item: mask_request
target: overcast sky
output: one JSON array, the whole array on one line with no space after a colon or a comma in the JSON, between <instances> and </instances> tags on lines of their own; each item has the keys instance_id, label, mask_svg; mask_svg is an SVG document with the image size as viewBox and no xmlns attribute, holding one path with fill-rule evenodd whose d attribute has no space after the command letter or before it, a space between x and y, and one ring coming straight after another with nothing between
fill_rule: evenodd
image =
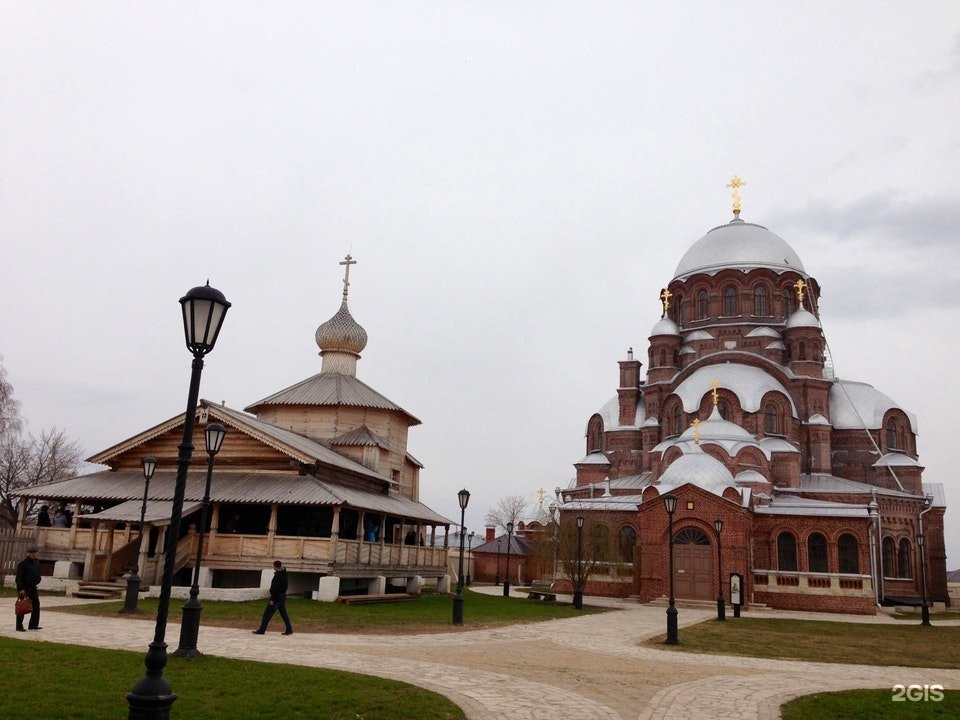
<instances>
[{"instance_id":1,"label":"overcast sky","mask_svg":"<svg viewBox=\"0 0 960 720\"><path fill-rule=\"evenodd\" d=\"M0 354L32 432L55 425L80 441L88 456L184 410L190 367L177 300L207 279L233 303L218 344L206 363L200 395L239 408L320 371L314 332L340 305L343 255L352 253L350 310L370 335L357 375L424 422L410 433L409 450L424 463L421 499L450 518L458 517L457 490L472 491L466 525L481 532L484 513L499 497L567 484L584 452L585 423L617 391L618 363L632 345L641 358L661 308L658 298L685 250L708 230L731 219L730 176L745 177L742 217L784 236L822 287L822 322L839 377L871 383L919 417L919 448L927 482L944 482L948 493L948 567L960 567L960 453L956 439L960 226L960 15L954 2L673 3L585 2L42 3L5 1L0 7Z\"/></svg>"}]
</instances>

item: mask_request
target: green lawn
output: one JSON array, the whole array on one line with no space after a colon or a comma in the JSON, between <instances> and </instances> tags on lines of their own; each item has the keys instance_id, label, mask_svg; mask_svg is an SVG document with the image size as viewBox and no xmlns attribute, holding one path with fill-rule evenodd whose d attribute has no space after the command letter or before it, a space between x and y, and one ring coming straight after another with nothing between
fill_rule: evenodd
<instances>
[{"instance_id":1,"label":"green lawn","mask_svg":"<svg viewBox=\"0 0 960 720\"><path fill-rule=\"evenodd\" d=\"M313 720L407 720L414 717L430 720L463 719L465 714L444 696L398 682L353 674L297 666L259 663L204 656L191 659L171 657L164 674L179 697L172 707L171 719L202 718L209 720L266 720L275 718ZM44 642L28 642L0 637L0 704L5 718L52 718L78 720L127 717L126 694L144 673L143 653L112 651Z\"/></svg>"},{"instance_id":2,"label":"green lawn","mask_svg":"<svg viewBox=\"0 0 960 720\"><path fill-rule=\"evenodd\" d=\"M391 633L446 632L494 627L518 623L571 617L603 611L599 608L586 607L581 611L574 610L570 604L545 603L518 598L487 595L464 590L464 626L452 626L452 595L425 594L413 601L365 605L348 605L318 602L301 598L288 598L287 606L295 632ZM265 604L263 600L236 603L204 600L201 589L202 624L208 626L256 628L259 623ZM120 613L123 603L119 601L57 608L56 611L125 618L154 618L158 602L154 599L141 599L138 604L138 613L132 616ZM170 611L170 620L179 620L182 601L172 600ZM282 626L282 621L275 615L272 627L279 630Z\"/></svg>"},{"instance_id":3,"label":"green lawn","mask_svg":"<svg viewBox=\"0 0 960 720\"><path fill-rule=\"evenodd\" d=\"M946 720L960 717L960 691L945 691L941 700L894 701L891 688L871 690L857 690L829 693L819 693L795 699L781 706L782 720L906 720Z\"/></svg>"},{"instance_id":4,"label":"green lawn","mask_svg":"<svg viewBox=\"0 0 960 720\"><path fill-rule=\"evenodd\" d=\"M960 627L943 626L923 627L918 624L887 625L798 620L746 618L735 619L728 618L726 622L712 620L681 629L679 633L680 646L663 645L664 635L646 642L664 649L702 653L869 665L899 665L911 667L960 668Z\"/></svg>"}]
</instances>

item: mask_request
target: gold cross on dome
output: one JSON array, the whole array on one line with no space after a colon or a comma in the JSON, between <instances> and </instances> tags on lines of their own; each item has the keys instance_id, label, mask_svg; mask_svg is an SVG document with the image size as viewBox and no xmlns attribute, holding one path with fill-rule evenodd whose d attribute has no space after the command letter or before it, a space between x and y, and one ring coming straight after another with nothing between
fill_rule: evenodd
<instances>
[{"instance_id":1,"label":"gold cross on dome","mask_svg":"<svg viewBox=\"0 0 960 720\"><path fill-rule=\"evenodd\" d=\"M665 317L670 305L670 298L674 295L667 289L663 289L660 295L660 298L662 302L664 315Z\"/></svg>"},{"instance_id":2,"label":"gold cross on dome","mask_svg":"<svg viewBox=\"0 0 960 720\"><path fill-rule=\"evenodd\" d=\"M691 424L694 429L694 442L699 445L700 443L700 429L699 427L701 422L699 418L695 418Z\"/></svg>"},{"instance_id":3,"label":"gold cross on dome","mask_svg":"<svg viewBox=\"0 0 960 720\"><path fill-rule=\"evenodd\" d=\"M802 307L804 298L804 289L808 286L801 277L794 285L795 289L796 288L798 300L799 305Z\"/></svg>"},{"instance_id":4,"label":"gold cross on dome","mask_svg":"<svg viewBox=\"0 0 960 720\"><path fill-rule=\"evenodd\" d=\"M716 407L719 400L718 389L720 386L720 382L715 378L711 381L712 393L712 399L714 407Z\"/></svg>"},{"instance_id":5,"label":"gold cross on dome","mask_svg":"<svg viewBox=\"0 0 960 720\"><path fill-rule=\"evenodd\" d=\"M725 187L732 189L733 209L734 215L738 218L741 211L741 198L739 189L747 184L745 180L742 179L736 174Z\"/></svg>"},{"instance_id":6,"label":"gold cross on dome","mask_svg":"<svg viewBox=\"0 0 960 720\"><path fill-rule=\"evenodd\" d=\"M357 263L357 261L353 260L350 254L347 254L344 261L342 261L338 264L345 266L345 271L343 295L344 299L346 299L348 295L350 266Z\"/></svg>"},{"instance_id":7,"label":"gold cross on dome","mask_svg":"<svg viewBox=\"0 0 960 720\"><path fill-rule=\"evenodd\" d=\"M539 501L539 505L542 507L545 498L547 493L546 493L545 489L541 486L538 490Z\"/></svg>"}]
</instances>

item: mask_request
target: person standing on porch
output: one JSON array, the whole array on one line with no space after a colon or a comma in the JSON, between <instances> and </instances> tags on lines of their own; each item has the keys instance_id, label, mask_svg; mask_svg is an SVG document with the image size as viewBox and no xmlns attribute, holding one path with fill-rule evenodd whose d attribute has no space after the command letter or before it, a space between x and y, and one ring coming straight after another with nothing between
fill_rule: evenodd
<instances>
[{"instance_id":1,"label":"person standing on porch","mask_svg":"<svg viewBox=\"0 0 960 720\"><path fill-rule=\"evenodd\" d=\"M274 613L278 611L285 624L284 635L292 635L293 631L289 616L286 610L286 595L288 587L288 581L287 572L280 561L276 560L273 564L274 568L274 575L270 587L270 598L264 611L260 626L257 630L253 630L253 634L263 635Z\"/></svg>"},{"instance_id":2,"label":"person standing on porch","mask_svg":"<svg viewBox=\"0 0 960 720\"><path fill-rule=\"evenodd\" d=\"M39 626L40 614L40 602L37 588L41 580L41 572L40 563L37 557L38 547L29 547L25 558L17 564L15 577L16 587L19 597L29 597L33 605L27 630L38 630L43 629ZM23 622L24 615L16 615L16 631L24 631Z\"/></svg>"}]
</instances>

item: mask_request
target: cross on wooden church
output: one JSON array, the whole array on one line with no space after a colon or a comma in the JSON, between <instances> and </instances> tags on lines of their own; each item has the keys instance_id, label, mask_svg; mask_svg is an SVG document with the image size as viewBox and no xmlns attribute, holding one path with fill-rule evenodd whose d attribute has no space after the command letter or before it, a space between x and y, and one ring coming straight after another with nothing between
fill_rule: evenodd
<instances>
[{"instance_id":1,"label":"cross on wooden church","mask_svg":"<svg viewBox=\"0 0 960 720\"><path fill-rule=\"evenodd\" d=\"M343 295L344 299L347 299L348 294L350 265L357 264L357 261L353 260L350 254L347 254L344 261L342 261L338 264L345 266L345 271Z\"/></svg>"}]
</instances>

